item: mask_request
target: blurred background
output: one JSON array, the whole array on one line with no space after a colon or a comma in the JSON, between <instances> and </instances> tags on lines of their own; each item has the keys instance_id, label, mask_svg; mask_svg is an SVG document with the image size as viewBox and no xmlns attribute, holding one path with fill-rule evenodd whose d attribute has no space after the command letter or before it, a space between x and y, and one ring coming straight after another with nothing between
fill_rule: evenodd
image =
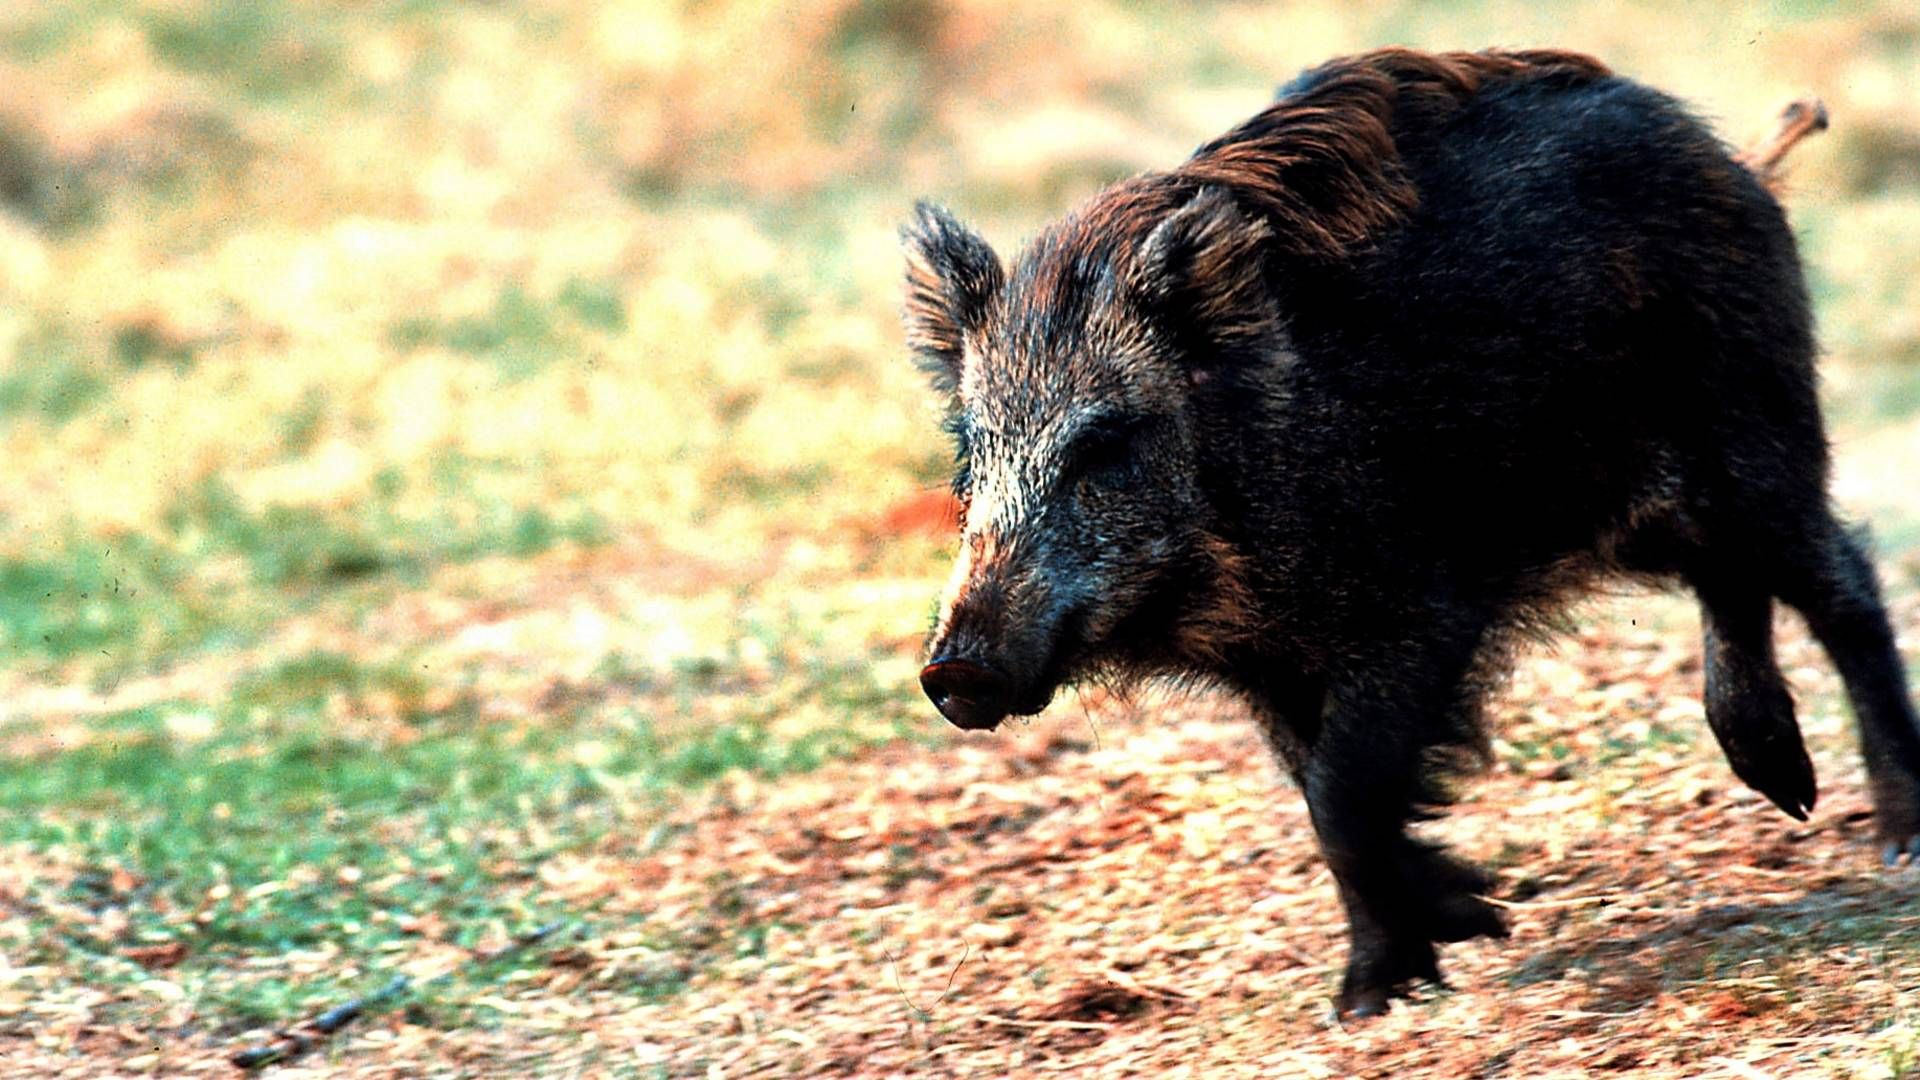
<instances>
[{"instance_id":1,"label":"blurred background","mask_svg":"<svg viewBox=\"0 0 1920 1080\"><path fill-rule=\"evenodd\" d=\"M1263 105L1280 81L1332 55L1378 45L1574 47L1691 101L1735 144L1765 133L1791 96L1823 96L1834 128L1791 156L1789 199L1819 309L1843 503L1874 523L1893 587L1915 588L1920 496L1920 8L1908 1L1068 3L904 0L673 3L547 0L34 0L0 12L0 807L15 878L14 959L54 971L34 992L125 977L127 950L196 942L180 978L231 1022L286 1015L318 991L293 973L237 974L197 958L310 946L362 953L420 937L422 913L457 909L471 920L439 936L462 940L534 920L559 903L502 853L558 850L651 820L695 785L731 769L776 776L891 740L947 740L914 683L918 646L949 556L938 411L899 341L897 227L916 197L933 196L975 223L1005 252L1103 183L1164 166Z\"/></svg>"}]
</instances>

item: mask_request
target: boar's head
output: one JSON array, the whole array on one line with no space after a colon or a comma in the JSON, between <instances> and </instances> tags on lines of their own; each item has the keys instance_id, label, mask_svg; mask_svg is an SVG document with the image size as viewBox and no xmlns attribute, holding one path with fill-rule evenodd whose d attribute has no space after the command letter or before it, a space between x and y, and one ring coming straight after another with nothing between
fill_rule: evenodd
<instances>
[{"instance_id":1,"label":"boar's head","mask_svg":"<svg viewBox=\"0 0 1920 1080\"><path fill-rule=\"evenodd\" d=\"M960 550L931 635L922 685L941 713L959 728L994 728L1006 715L1038 713L1061 685L1091 675L1126 677L1171 669L1187 670L1245 615L1245 591L1231 547L1215 532L1216 500L1210 491L1208 414L1232 380L1219 377L1280 349L1281 327L1262 270L1269 229L1219 189L1169 184L1162 177L1121 184L1048 231L1007 271L987 243L940 209L923 203L903 233L908 264L907 340L949 406L948 426L957 443L956 493L964 509Z\"/></svg>"}]
</instances>

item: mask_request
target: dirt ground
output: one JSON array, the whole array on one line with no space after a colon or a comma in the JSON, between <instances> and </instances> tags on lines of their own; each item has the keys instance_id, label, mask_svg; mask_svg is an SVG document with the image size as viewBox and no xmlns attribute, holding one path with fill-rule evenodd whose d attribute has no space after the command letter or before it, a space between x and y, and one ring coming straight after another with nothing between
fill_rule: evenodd
<instances>
[{"instance_id":1,"label":"dirt ground","mask_svg":"<svg viewBox=\"0 0 1920 1080\"><path fill-rule=\"evenodd\" d=\"M1525 665L1506 700L1499 765L1434 832L1497 870L1513 937L1446 948L1443 965L1453 986L1376 1022L1338 1027L1327 1004L1344 958L1343 920L1296 791L1284 790L1246 721L1228 701L1088 702L1084 719L1069 705L1023 731L963 739L941 753L904 750L776 789L736 784L685 816L686 830L649 857L616 869L645 917L685 924L698 909L776 924L763 955L738 958L697 975L683 997L643 1011L640 1055L671 1075L1011 1075L1016 1074L1256 1076L1897 1075L1912 1069L1920 972L1920 870L1883 871L1871 854L1861 772L1815 651L1798 639L1785 651L1803 702L1826 701L1811 718L1825 793L1811 823L1795 823L1732 781L1700 729L1695 651L1682 633L1637 630L1632 600L1615 603L1576 640Z\"/></svg>"},{"instance_id":2,"label":"dirt ground","mask_svg":"<svg viewBox=\"0 0 1920 1080\"><path fill-rule=\"evenodd\" d=\"M404 974L411 987L262 1074L277 1077L1376 1076L1906 1077L1920 1075L1920 869L1878 866L1849 715L1827 661L1784 616L1779 639L1823 786L1812 821L1792 822L1732 779L1701 719L1698 620L1679 599L1629 592L1584 608L1571 637L1527 655L1493 708L1493 763L1431 833L1495 872L1513 936L1444 950L1451 987L1344 1029L1329 1011L1345 957L1345 923L1301 806L1234 701L1201 693L1065 696L1047 715L990 735L950 731L918 693L919 641L951 556L939 407L900 341L898 224L921 197L951 206L1007 251L1107 182L1169 165L1262 106L1294 71L1364 47L1566 46L1680 96L1741 145L1802 93L1824 99L1834 127L1790 158L1786 194L1819 315L1839 503L1876 529L1910 664L1920 642L1920 5L1343 0L1177 5L1002 1L359 0L59 0L0 4L0 541L0 1077L233 1076L232 1055Z\"/></svg>"},{"instance_id":3,"label":"dirt ground","mask_svg":"<svg viewBox=\"0 0 1920 1080\"><path fill-rule=\"evenodd\" d=\"M539 866L546 890L600 913L601 934L543 942L538 960L501 981L486 1026L453 1030L410 1022L407 1010L368 1018L268 1076L310 1076L1106 1076L1905 1076L1920 1053L1920 869L1878 866L1851 729L1825 658L1794 628L1781 648L1822 778L1822 801L1809 824L1791 821L1731 779L1700 719L1695 624L1676 599L1631 593L1588 608L1576 635L1526 658L1492 711L1499 734L1494 767L1430 833L1496 870L1513 937L1447 947L1442 962L1451 984L1372 1022L1340 1027L1328 1007L1344 958L1344 922L1296 792L1280 779L1238 707L1221 697L1151 692L1129 702L1092 692L997 734L954 736L941 747L895 742L865 757L774 781L735 774L596 846ZM193 1033L90 1023L10 1043L2 1060L11 1075L232 1074L228 1057L259 1033ZM1898 605L1910 644L1920 605Z\"/></svg>"}]
</instances>

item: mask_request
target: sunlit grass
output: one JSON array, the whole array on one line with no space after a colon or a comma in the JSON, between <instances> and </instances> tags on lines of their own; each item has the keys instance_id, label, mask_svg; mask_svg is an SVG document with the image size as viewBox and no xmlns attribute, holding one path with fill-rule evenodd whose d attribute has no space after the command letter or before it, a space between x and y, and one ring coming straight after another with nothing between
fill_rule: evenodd
<instances>
[{"instance_id":1,"label":"sunlit grass","mask_svg":"<svg viewBox=\"0 0 1920 1080\"><path fill-rule=\"evenodd\" d=\"M338 512L282 503L253 510L218 478L210 478L174 501L152 531L94 538L73 531L29 557L11 559L0 567L0 612L6 615L0 653L26 665L61 663L121 674L180 656L185 650L240 643L294 609L325 603L341 587L386 581L389 588L418 583L438 567L494 556L531 557L561 544L594 545L608 539L605 523L584 507L516 506L475 496L464 486L467 473L486 465L449 457L441 463L437 490L415 494L397 476L383 476L371 500Z\"/></svg>"},{"instance_id":2,"label":"sunlit grass","mask_svg":"<svg viewBox=\"0 0 1920 1080\"><path fill-rule=\"evenodd\" d=\"M540 887L543 860L657 824L664 808L730 776L784 777L886 743L944 738L913 677L952 538L880 525L891 506L947 482L937 406L899 341L897 224L921 195L954 205L1008 252L1079 198L1129 172L1164 166L1257 108L1300 67L1367 45L1567 45L1684 95L1740 143L1797 93L1823 94L1836 126L1795 153L1788 197L1810 266L1842 459L1868 446L1881 468L1846 467L1844 499L1875 520L1883 554L1920 547L1908 437L1920 409L1920 179L1908 166L1920 21L1904 6L1308 2L1280 7L841 0L656 4L61 0L0 10L0 390L0 673L28 705L1 713L0 834L49 864L23 965L48 964L72 985L137 985L130 944L188 943L179 977L194 1001L232 1029L290 1019L424 944L417 920L436 913L459 944L590 911ZM1659 720L1635 738L1578 745L1517 730L1515 760L1629 769L1636 754L1690 751L1696 728ZM756 947L745 915L725 931L628 926L662 953L713 958ZM435 1023L482 1022L457 982L417 1014ZM690 972L660 967L623 985L636 1002L675 994ZM348 977L251 963L303 949L343 959Z\"/></svg>"},{"instance_id":3,"label":"sunlit grass","mask_svg":"<svg viewBox=\"0 0 1920 1080\"><path fill-rule=\"evenodd\" d=\"M314 950L368 958L417 949L421 920L431 920L458 943L567 918L579 931L630 931L597 923L591 907L556 902L533 872L547 859L588 848L613 830L632 829L689 790L736 771L776 778L902 735L896 696L874 685L867 664L856 661L743 674L738 657L688 662L664 678L608 661L597 677L637 692L632 704L598 699L567 705L535 724L487 718L473 696L438 694L421 670L405 661L369 662L324 650L292 658L239 679L223 705L178 700L92 717L49 733L67 748L12 753L0 762L0 841L53 852L67 875L42 879L32 897L47 932L16 963L59 966L105 986L137 983L148 976L123 956L129 948L178 945L185 956L167 976L234 1029L288 1021L344 995L341 972L244 963L244 958ZM414 1021L448 1025L474 1021L469 999L483 986L462 980L436 989ZM701 696L749 704L714 722L688 726L672 719ZM659 970L625 988L645 1001L671 993L685 974ZM780 714L810 710L825 720L793 734ZM682 952L731 954L733 942L674 943ZM640 927L664 944L681 930Z\"/></svg>"},{"instance_id":4,"label":"sunlit grass","mask_svg":"<svg viewBox=\"0 0 1920 1080\"><path fill-rule=\"evenodd\" d=\"M449 920L462 939L503 923L519 929L567 913L532 896L517 860L552 853L556 828L575 844L610 826L610 810L575 764L530 753L523 734L468 727L398 746L340 735L313 709L239 705L212 719L184 702L98 720L100 739L86 747L48 756L10 759L4 765L5 838L57 851L74 873L63 887L49 883L37 891L55 926L72 932L44 937L25 962L59 964L114 983L145 977L119 955L127 944L179 943L187 957L172 976L242 1026L293 1019L305 1001L340 995L336 972L310 972L289 982L283 970L251 971L235 958L321 947L372 957L410 936L412 921L430 913ZM122 928L105 940L92 933L90 915L105 908L122 913Z\"/></svg>"}]
</instances>

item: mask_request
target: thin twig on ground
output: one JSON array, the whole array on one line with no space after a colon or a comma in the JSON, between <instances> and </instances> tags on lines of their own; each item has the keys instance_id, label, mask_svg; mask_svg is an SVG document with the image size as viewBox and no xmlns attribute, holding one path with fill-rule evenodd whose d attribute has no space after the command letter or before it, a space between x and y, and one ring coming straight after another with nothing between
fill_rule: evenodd
<instances>
[{"instance_id":1,"label":"thin twig on ground","mask_svg":"<svg viewBox=\"0 0 1920 1080\"><path fill-rule=\"evenodd\" d=\"M900 980L897 968L897 962L889 950L882 950L888 960L895 985L903 1001L923 1020L932 1016L931 1008L939 1006L949 995L959 971L970 956L972 943L963 943L964 947L962 956L950 973L946 986L930 1007L924 1009L911 999Z\"/></svg>"},{"instance_id":2,"label":"thin twig on ground","mask_svg":"<svg viewBox=\"0 0 1920 1080\"><path fill-rule=\"evenodd\" d=\"M477 953L451 968L431 977L418 981L407 975L397 975L377 991L323 1011L303 1023L275 1031L272 1041L234 1053L230 1060L241 1069L255 1069L298 1057L360 1016L384 1010L412 990L440 983L460 972L500 960L526 949L552 936L566 925L566 921L557 921L534 929L496 948Z\"/></svg>"}]
</instances>

